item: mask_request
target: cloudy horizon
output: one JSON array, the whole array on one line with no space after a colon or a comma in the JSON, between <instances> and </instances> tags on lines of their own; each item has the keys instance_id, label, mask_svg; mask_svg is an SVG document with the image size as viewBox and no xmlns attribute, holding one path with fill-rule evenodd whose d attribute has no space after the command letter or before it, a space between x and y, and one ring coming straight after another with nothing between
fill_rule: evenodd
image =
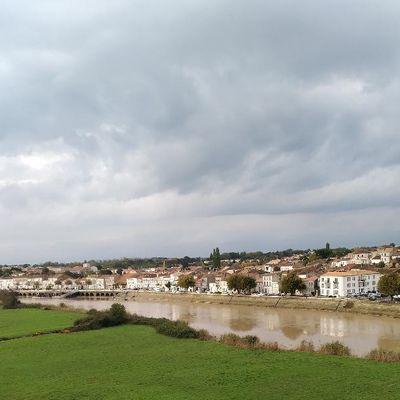
<instances>
[{"instance_id":1,"label":"cloudy horizon","mask_svg":"<svg viewBox=\"0 0 400 400\"><path fill-rule=\"evenodd\" d=\"M215 245L223 251L269 251L288 248L318 248L328 241L336 248L399 242L400 228L396 219L400 214L400 141L398 104L400 99L400 50L398 45L400 6L399 2L329 1L194 0L185 2L153 0L21 1L5 0L0 12L0 222L0 263L14 263L156 256L207 256Z\"/></svg>"}]
</instances>

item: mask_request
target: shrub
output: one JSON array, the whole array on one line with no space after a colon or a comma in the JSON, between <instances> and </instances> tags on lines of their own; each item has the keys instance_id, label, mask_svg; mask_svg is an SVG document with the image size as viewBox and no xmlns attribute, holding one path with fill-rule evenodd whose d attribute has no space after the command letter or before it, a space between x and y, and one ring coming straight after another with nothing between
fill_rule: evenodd
<instances>
[{"instance_id":1,"label":"shrub","mask_svg":"<svg viewBox=\"0 0 400 400\"><path fill-rule=\"evenodd\" d=\"M2 304L4 309L14 309L19 307L20 302L16 293L12 291L6 290L0 290L0 301Z\"/></svg>"},{"instance_id":2,"label":"shrub","mask_svg":"<svg viewBox=\"0 0 400 400\"><path fill-rule=\"evenodd\" d=\"M259 346L265 350L270 351L281 351L281 350L278 343L276 341L274 342L269 342L263 343Z\"/></svg>"},{"instance_id":3,"label":"shrub","mask_svg":"<svg viewBox=\"0 0 400 400\"><path fill-rule=\"evenodd\" d=\"M349 347L348 347L341 343L337 341L334 342L328 343L327 343L321 346L319 352L323 354L333 355L340 356L350 356L351 354Z\"/></svg>"},{"instance_id":4,"label":"shrub","mask_svg":"<svg viewBox=\"0 0 400 400\"><path fill-rule=\"evenodd\" d=\"M73 331L90 330L99 329L104 327L108 327L120 325L126 323L129 319L124 306L116 303L111 306L110 310L106 311L98 311L93 309L88 312L87 317L78 320L74 322L74 326L72 329Z\"/></svg>"},{"instance_id":5,"label":"shrub","mask_svg":"<svg viewBox=\"0 0 400 400\"><path fill-rule=\"evenodd\" d=\"M186 322L182 321L172 321L165 319L157 322L153 325L158 333L173 337L180 338L198 338L199 336L198 332L194 329L189 326Z\"/></svg>"},{"instance_id":6,"label":"shrub","mask_svg":"<svg viewBox=\"0 0 400 400\"><path fill-rule=\"evenodd\" d=\"M18 308L31 309L51 309L47 307L43 307L42 304L38 303L19 303L18 306Z\"/></svg>"},{"instance_id":7,"label":"shrub","mask_svg":"<svg viewBox=\"0 0 400 400\"><path fill-rule=\"evenodd\" d=\"M297 348L296 350L302 352L313 352L315 351L314 344L311 342L306 340L302 340L300 344Z\"/></svg>"},{"instance_id":8,"label":"shrub","mask_svg":"<svg viewBox=\"0 0 400 400\"><path fill-rule=\"evenodd\" d=\"M237 335L232 333L228 333L228 334L222 334L219 340L220 342L229 345L236 346L241 343L241 339L240 336Z\"/></svg>"},{"instance_id":9,"label":"shrub","mask_svg":"<svg viewBox=\"0 0 400 400\"><path fill-rule=\"evenodd\" d=\"M346 301L345 306L344 304L343 308L348 309L352 309L354 306L354 302L352 301Z\"/></svg>"},{"instance_id":10,"label":"shrub","mask_svg":"<svg viewBox=\"0 0 400 400\"><path fill-rule=\"evenodd\" d=\"M208 331L204 329L201 329L197 331L198 333L198 338L201 340L208 341L213 339L213 337Z\"/></svg>"},{"instance_id":11,"label":"shrub","mask_svg":"<svg viewBox=\"0 0 400 400\"><path fill-rule=\"evenodd\" d=\"M256 336L250 335L248 335L242 338L242 342L250 347L254 347L258 345L260 343L260 339Z\"/></svg>"},{"instance_id":12,"label":"shrub","mask_svg":"<svg viewBox=\"0 0 400 400\"><path fill-rule=\"evenodd\" d=\"M373 350L367 354L366 358L372 360L383 362L400 362L400 353L381 349L375 349Z\"/></svg>"}]
</instances>

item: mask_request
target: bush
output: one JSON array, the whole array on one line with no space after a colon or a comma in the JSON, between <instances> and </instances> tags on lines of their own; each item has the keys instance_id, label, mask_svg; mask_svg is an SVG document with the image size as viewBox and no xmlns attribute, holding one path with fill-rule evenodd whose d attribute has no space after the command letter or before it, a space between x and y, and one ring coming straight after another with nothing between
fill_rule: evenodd
<instances>
[{"instance_id":1,"label":"bush","mask_svg":"<svg viewBox=\"0 0 400 400\"><path fill-rule=\"evenodd\" d=\"M244 337L243 336L242 341L243 343L248 345L249 347L253 347L257 346L260 342L260 339L256 336L250 335L248 335Z\"/></svg>"},{"instance_id":2,"label":"bush","mask_svg":"<svg viewBox=\"0 0 400 400\"><path fill-rule=\"evenodd\" d=\"M348 347L341 343L337 341L334 342L328 343L327 343L321 346L319 352L323 354L333 355L340 356L350 356L351 354L349 347Z\"/></svg>"},{"instance_id":3,"label":"bush","mask_svg":"<svg viewBox=\"0 0 400 400\"><path fill-rule=\"evenodd\" d=\"M129 319L124 306L116 303L111 306L110 310L106 311L99 311L92 309L88 311L87 317L78 320L74 322L74 327L71 329L74 331L91 330L120 325L126 323Z\"/></svg>"},{"instance_id":4,"label":"bush","mask_svg":"<svg viewBox=\"0 0 400 400\"><path fill-rule=\"evenodd\" d=\"M6 290L0 290L0 301L3 306L4 309L14 309L19 307L20 302L16 293L12 291Z\"/></svg>"},{"instance_id":5,"label":"bush","mask_svg":"<svg viewBox=\"0 0 400 400\"><path fill-rule=\"evenodd\" d=\"M198 333L198 338L201 340L208 341L213 339L213 337L208 331L204 329L201 329L197 331Z\"/></svg>"},{"instance_id":6,"label":"bush","mask_svg":"<svg viewBox=\"0 0 400 400\"><path fill-rule=\"evenodd\" d=\"M300 344L297 348L296 350L302 352L314 352L315 350L314 345L312 342L304 340L302 340Z\"/></svg>"},{"instance_id":7,"label":"bush","mask_svg":"<svg viewBox=\"0 0 400 400\"><path fill-rule=\"evenodd\" d=\"M31 309L52 309L48 307L42 307L44 306L40 303L19 303L18 306L18 308Z\"/></svg>"},{"instance_id":8,"label":"bush","mask_svg":"<svg viewBox=\"0 0 400 400\"><path fill-rule=\"evenodd\" d=\"M261 343L257 336L250 335L244 336L246 337L241 337L233 333L229 333L220 336L219 342L227 345L239 347L243 348L258 349L262 349L270 351L276 351L280 350L279 346L277 342L265 343Z\"/></svg>"},{"instance_id":9,"label":"bush","mask_svg":"<svg viewBox=\"0 0 400 400\"><path fill-rule=\"evenodd\" d=\"M220 342L229 345L236 346L240 344L241 343L241 339L240 336L237 335L232 333L228 333L228 334L222 334L219 340Z\"/></svg>"},{"instance_id":10,"label":"bush","mask_svg":"<svg viewBox=\"0 0 400 400\"><path fill-rule=\"evenodd\" d=\"M194 329L189 326L186 322L180 321L172 321L165 319L156 322L153 326L158 333L173 337L180 338L198 338L199 336L198 332Z\"/></svg>"},{"instance_id":11,"label":"bush","mask_svg":"<svg viewBox=\"0 0 400 400\"><path fill-rule=\"evenodd\" d=\"M281 351L281 348L280 348L278 343L276 341L274 342L269 342L263 343L258 347L265 349L263 350L272 351Z\"/></svg>"},{"instance_id":12,"label":"bush","mask_svg":"<svg viewBox=\"0 0 400 400\"><path fill-rule=\"evenodd\" d=\"M345 306L344 304L343 308L348 309L352 309L354 306L354 302L352 301L346 301Z\"/></svg>"},{"instance_id":13,"label":"bush","mask_svg":"<svg viewBox=\"0 0 400 400\"><path fill-rule=\"evenodd\" d=\"M379 349L375 349L373 350L367 354L366 358L372 360L383 362L400 362L400 353L396 352Z\"/></svg>"}]
</instances>

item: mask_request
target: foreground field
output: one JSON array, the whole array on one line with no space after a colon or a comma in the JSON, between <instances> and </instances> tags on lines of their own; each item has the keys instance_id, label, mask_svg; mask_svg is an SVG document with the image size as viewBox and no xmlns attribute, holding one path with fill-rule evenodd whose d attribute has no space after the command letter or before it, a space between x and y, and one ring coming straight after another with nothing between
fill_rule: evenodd
<instances>
[{"instance_id":1,"label":"foreground field","mask_svg":"<svg viewBox=\"0 0 400 400\"><path fill-rule=\"evenodd\" d=\"M75 312L65 312L34 309L29 309L7 310L0 309L0 337L16 337L30 334L38 332L43 332L54 329L59 329L71 326L75 320L81 316Z\"/></svg>"},{"instance_id":2,"label":"foreground field","mask_svg":"<svg viewBox=\"0 0 400 400\"><path fill-rule=\"evenodd\" d=\"M156 334L151 327L126 326L69 334L58 334L20 339L0 343L0 383L2 399L27 400L119 399L258 399L267 398L271 400L291 399L295 400L312 399L338 400L355 399L372 400L384 396L385 400L398 399L400 388L400 364L387 364L349 358L339 358L315 354L288 352L279 353L241 349L227 346L214 342L205 342L189 339L175 339Z\"/></svg>"}]
</instances>

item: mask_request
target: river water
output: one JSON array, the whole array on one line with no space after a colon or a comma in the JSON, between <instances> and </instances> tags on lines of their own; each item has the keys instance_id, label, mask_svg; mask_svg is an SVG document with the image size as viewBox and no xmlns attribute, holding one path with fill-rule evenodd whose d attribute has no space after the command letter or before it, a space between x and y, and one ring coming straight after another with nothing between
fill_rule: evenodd
<instances>
[{"instance_id":1,"label":"river water","mask_svg":"<svg viewBox=\"0 0 400 400\"><path fill-rule=\"evenodd\" d=\"M128 312L150 317L163 317L174 320L179 319L186 321L193 327L198 329L203 328L215 335L232 332L242 336L247 335L256 335L263 341L277 341L282 348L294 348L303 340L311 341L316 345L337 340L350 347L353 354L362 356L375 348L381 348L387 350L400 351L400 319L345 313L323 311L278 309L235 305L205 304L190 303L183 301L164 302L155 300L139 299L132 301L122 301ZM41 299L24 299L23 302L39 302L43 304L58 305L62 302L69 306L87 310L93 308L100 310L108 309L116 300Z\"/></svg>"}]
</instances>

